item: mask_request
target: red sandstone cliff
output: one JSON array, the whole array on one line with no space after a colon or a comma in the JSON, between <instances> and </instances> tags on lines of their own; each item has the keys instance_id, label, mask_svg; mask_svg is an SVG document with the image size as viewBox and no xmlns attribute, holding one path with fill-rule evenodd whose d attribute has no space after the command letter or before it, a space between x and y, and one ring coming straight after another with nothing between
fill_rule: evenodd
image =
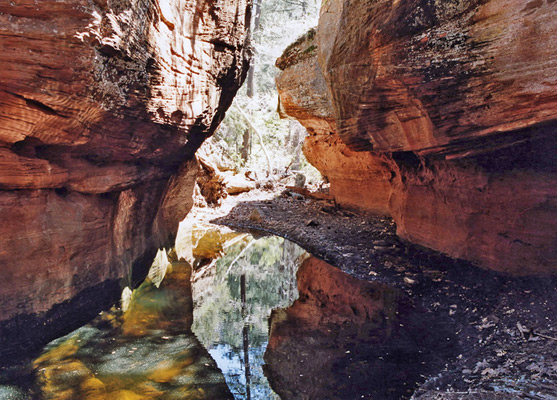
<instances>
[{"instance_id":1,"label":"red sandstone cliff","mask_svg":"<svg viewBox=\"0 0 557 400\"><path fill-rule=\"evenodd\" d=\"M555 132L557 128L557 45L553 37L557 27L557 2L539 0L527 2L495 0L444 1L414 0L367 2L331 0L324 2L316 34L311 33L286 51L276 63L283 71L277 80L283 113L300 120L310 132L304 147L305 156L330 179L332 193L339 204L393 215L401 237L498 271L520 274L557 272L557 164Z\"/></svg>"},{"instance_id":2,"label":"red sandstone cliff","mask_svg":"<svg viewBox=\"0 0 557 400\"><path fill-rule=\"evenodd\" d=\"M5 328L0 337L22 330L33 331L34 325L18 325L39 319L56 304L64 302L87 290L88 297L100 296L108 283L116 283L129 273L133 264L153 256L157 247L167 243L190 208L197 166L191 159L196 149L220 122L245 74L247 65L246 32L250 14L248 1L138 0L76 0L16 1L0 3L0 200L0 326ZM61 316L53 313L47 320Z\"/></svg>"}]
</instances>

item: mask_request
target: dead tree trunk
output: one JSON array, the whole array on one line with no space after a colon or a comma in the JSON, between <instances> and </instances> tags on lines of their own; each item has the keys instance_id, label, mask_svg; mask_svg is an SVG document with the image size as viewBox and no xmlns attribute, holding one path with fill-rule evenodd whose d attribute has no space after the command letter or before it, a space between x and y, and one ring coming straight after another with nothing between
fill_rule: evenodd
<instances>
[{"instance_id":1,"label":"dead tree trunk","mask_svg":"<svg viewBox=\"0 0 557 400\"><path fill-rule=\"evenodd\" d=\"M247 95L251 100L255 93L255 61L256 53L255 51L250 61L250 65L246 82L247 88ZM244 163L247 163L250 154L251 144L251 136L249 126L244 132L241 150L240 152ZM254 40L254 34L258 29L260 25L261 7L261 0L254 0L254 17L251 34L252 44Z\"/></svg>"},{"instance_id":2,"label":"dead tree trunk","mask_svg":"<svg viewBox=\"0 0 557 400\"><path fill-rule=\"evenodd\" d=\"M245 165L246 162L247 163L250 153L251 148L250 133L250 129L246 128L244 131L241 150L241 157Z\"/></svg>"},{"instance_id":3,"label":"dead tree trunk","mask_svg":"<svg viewBox=\"0 0 557 400\"><path fill-rule=\"evenodd\" d=\"M255 51L250 63L250 67L248 72L247 81L247 95L249 98L253 98L255 90L254 76L255 74L255 60L256 54ZM261 0L254 0L254 14L253 27L251 37L253 43L254 32L258 32L257 31L260 25L261 9Z\"/></svg>"},{"instance_id":4,"label":"dead tree trunk","mask_svg":"<svg viewBox=\"0 0 557 400\"><path fill-rule=\"evenodd\" d=\"M244 319L244 322L242 334L243 343L244 359L244 367L246 386L246 399L251 400L251 377L249 355L249 327L247 321L247 315L246 292L246 275L242 274L240 278L241 288L241 293L242 315Z\"/></svg>"},{"instance_id":5,"label":"dead tree trunk","mask_svg":"<svg viewBox=\"0 0 557 400\"><path fill-rule=\"evenodd\" d=\"M239 111L240 113L251 128L258 138L261 145L263 151L267 160L268 168L268 174L271 178L273 174L273 170L271 161L269 155L265 146L263 140L262 136L254 125L251 121L251 120L242 109L242 108L234 104Z\"/></svg>"}]
</instances>

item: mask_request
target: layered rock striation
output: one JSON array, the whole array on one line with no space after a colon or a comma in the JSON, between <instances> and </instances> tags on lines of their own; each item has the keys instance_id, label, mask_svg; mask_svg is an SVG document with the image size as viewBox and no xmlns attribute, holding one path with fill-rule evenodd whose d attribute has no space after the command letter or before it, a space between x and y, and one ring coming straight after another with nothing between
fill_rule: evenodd
<instances>
[{"instance_id":1,"label":"layered rock striation","mask_svg":"<svg viewBox=\"0 0 557 400\"><path fill-rule=\"evenodd\" d=\"M133 266L153 257L157 247L168 244L191 205L197 165L193 159L194 150L217 128L245 75L248 63L247 32L250 15L249 1L243 0L226 2L191 0L105 0L83 1L79 0L30 2L16 1L0 3L0 260L0 326L2 339L24 341L37 326L49 326L54 319L65 318L68 300L79 298L83 306L116 291L122 278L129 277Z\"/></svg>"},{"instance_id":2,"label":"layered rock striation","mask_svg":"<svg viewBox=\"0 0 557 400\"><path fill-rule=\"evenodd\" d=\"M550 1L461 0L441 2L425 0L358 2L347 0L331 0L323 3L318 29L288 48L276 64L283 70L277 80L282 113L299 120L309 130L304 149L307 158L331 181L331 191L340 205L392 215L403 238L498 271L516 274L556 273L557 269L557 234L554 228L557 218L557 164L555 131L557 127L557 49L552 32L556 31L557 3Z\"/></svg>"}]
</instances>

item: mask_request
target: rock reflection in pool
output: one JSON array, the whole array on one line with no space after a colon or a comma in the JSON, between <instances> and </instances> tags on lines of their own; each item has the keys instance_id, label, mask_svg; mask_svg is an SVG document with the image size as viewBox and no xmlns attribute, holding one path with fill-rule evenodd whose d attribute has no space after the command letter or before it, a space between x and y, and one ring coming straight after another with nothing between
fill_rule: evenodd
<instances>
[{"instance_id":1,"label":"rock reflection in pool","mask_svg":"<svg viewBox=\"0 0 557 400\"><path fill-rule=\"evenodd\" d=\"M223 371L227 382L236 399L280 399L271 389L262 371L263 356L268 340L268 319L273 308L289 306L297 297L296 279L295 275L304 251L296 245L279 237L265 237L257 240L247 235L243 240L227 249L224 256L200 270L193 277L193 296L195 301L193 330Z\"/></svg>"},{"instance_id":2,"label":"rock reflection in pool","mask_svg":"<svg viewBox=\"0 0 557 400\"><path fill-rule=\"evenodd\" d=\"M189 263L176 261L167 266L165 280L148 279L132 294L126 311L122 314L114 311L102 314L91 323L66 336L50 343L44 353L34 361L42 398L59 400L68 399L121 399L125 400L152 399L232 399L221 373L213 360L190 330L192 320L191 269Z\"/></svg>"},{"instance_id":3,"label":"rock reflection in pool","mask_svg":"<svg viewBox=\"0 0 557 400\"><path fill-rule=\"evenodd\" d=\"M437 326L426 313L415 310L399 291L379 284L357 280L324 262L310 256L298 270L299 299L289 308L273 311L271 318L270 339L265 355L265 372L273 388L283 400L297 399L312 400L337 399L397 399L410 397L422 375L443 365L450 348L447 343L447 334L443 326Z\"/></svg>"},{"instance_id":4,"label":"rock reflection in pool","mask_svg":"<svg viewBox=\"0 0 557 400\"><path fill-rule=\"evenodd\" d=\"M35 398L64 400L211 399L283 399L396 399L409 397L421 375L427 375L439 368L450 354L447 328L433 321L430 314L417 311L400 291L375 283L358 280L307 254L298 246L279 237L255 238L249 235L230 232L220 233L215 226L190 230L193 241L179 252L160 253L143 285L124 297L124 312L116 309L102 314L89 324L49 344L33 364L37 376L36 391L25 384L16 387L13 380L0 378L0 398L5 395L19 399ZM34 391L29 397L21 389Z\"/></svg>"}]
</instances>

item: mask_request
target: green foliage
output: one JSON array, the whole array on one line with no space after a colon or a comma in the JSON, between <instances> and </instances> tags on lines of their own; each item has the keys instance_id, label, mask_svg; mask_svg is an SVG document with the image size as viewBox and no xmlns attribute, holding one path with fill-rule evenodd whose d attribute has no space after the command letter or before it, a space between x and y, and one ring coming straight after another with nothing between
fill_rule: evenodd
<instances>
[{"instance_id":1,"label":"green foliage","mask_svg":"<svg viewBox=\"0 0 557 400\"><path fill-rule=\"evenodd\" d=\"M312 45L310 46L303 51L303 53L308 54L315 52L315 51L317 48L317 46L316 45Z\"/></svg>"},{"instance_id":2,"label":"green foliage","mask_svg":"<svg viewBox=\"0 0 557 400\"><path fill-rule=\"evenodd\" d=\"M283 70L290 66L294 65L314 54L317 47L313 40L316 33L316 28L312 28L286 48L276 63L277 68Z\"/></svg>"},{"instance_id":3,"label":"green foliage","mask_svg":"<svg viewBox=\"0 0 557 400\"><path fill-rule=\"evenodd\" d=\"M286 47L303 34L306 36L309 28L317 25L320 1L314 0L261 0L260 25L253 33L254 59L254 97L248 98L246 84L241 88L219 129L215 134L215 139L226 149L239 170L267 171L267 161L257 136L251 131L251 150L247 162L242 161L241 154L244 133L249 127L237 107L243 110L260 133L271 159L272 166L276 173L282 173L292 162L296 154L301 152L301 138L296 144L288 140L291 128L290 121L280 119L277 112L278 106L278 95L275 84L275 78L280 71L275 65L276 60L283 52ZM305 173L314 176L319 175L315 171L309 172L310 166L302 157L302 167ZM313 52L315 48L307 51Z\"/></svg>"},{"instance_id":4,"label":"green foliage","mask_svg":"<svg viewBox=\"0 0 557 400\"><path fill-rule=\"evenodd\" d=\"M286 2L282 0L262 0L261 20L259 29L254 32L253 39L255 50L255 68L257 87L256 93L269 92L276 93L274 79L279 71L275 66L275 62L289 45L301 36L305 36L309 29L317 25L320 1L312 0L293 2Z\"/></svg>"}]
</instances>

